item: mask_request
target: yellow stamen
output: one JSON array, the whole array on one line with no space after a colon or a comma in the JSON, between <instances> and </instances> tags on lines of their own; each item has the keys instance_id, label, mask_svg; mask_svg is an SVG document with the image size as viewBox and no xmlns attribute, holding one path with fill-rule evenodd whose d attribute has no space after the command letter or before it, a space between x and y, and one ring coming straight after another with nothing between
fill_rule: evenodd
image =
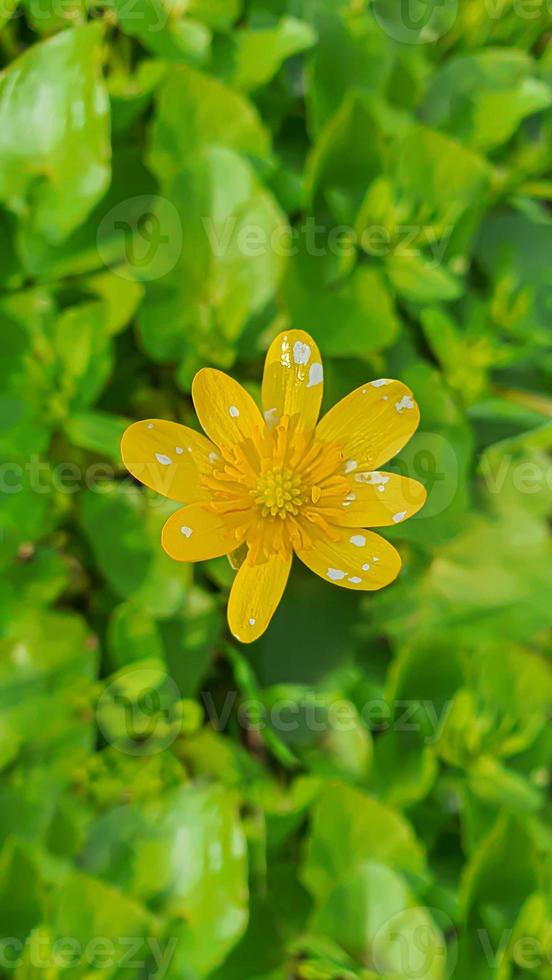
<instances>
[{"instance_id":1,"label":"yellow stamen","mask_svg":"<svg viewBox=\"0 0 552 980\"><path fill-rule=\"evenodd\" d=\"M343 455L338 445L318 443L312 432L305 432L298 417L283 416L274 429L254 432L251 438L238 444L223 447L211 470L203 475L203 484L210 491L211 507L215 512L235 516L245 536L251 562L264 561L272 554L285 555L293 545L302 549L310 546L314 527L321 529L329 541L340 541L340 534L332 521L340 517L340 509L350 489L349 483L343 474Z\"/></svg>"},{"instance_id":2,"label":"yellow stamen","mask_svg":"<svg viewBox=\"0 0 552 980\"><path fill-rule=\"evenodd\" d=\"M255 502L260 508L263 517L272 516L284 519L288 513L297 514L300 508L305 501L305 497L302 491L301 479L287 468L275 467L259 477L256 488L252 493Z\"/></svg>"}]
</instances>

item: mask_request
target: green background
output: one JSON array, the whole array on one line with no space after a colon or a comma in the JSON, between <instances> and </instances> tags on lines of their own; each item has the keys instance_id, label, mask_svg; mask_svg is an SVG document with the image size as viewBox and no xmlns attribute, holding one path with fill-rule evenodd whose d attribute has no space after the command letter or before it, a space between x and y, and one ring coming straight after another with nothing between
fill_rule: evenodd
<instances>
[{"instance_id":1,"label":"green background","mask_svg":"<svg viewBox=\"0 0 552 980\"><path fill-rule=\"evenodd\" d=\"M0 16L0 323L0 975L18 980L385 978L478 980L552 977L552 833L547 806L550 758L552 567L548 525L552 509L551 197L552 67L549 3L497 1L341 3L337 0L110 0L3 0ZM290 325L312 332L326 361L325 406L372 377L395 376L411 386L421 406L422 427L394 465L427 485L430 501L416 518L388 533L403 554L402 576L392 588L366 596L339 591L298 567L267 635L248 649L226 634L225 604L232 573L225 558L192 568L172 563L159 548L159 531L173 505L129 481L119 460L119 437L129 421L154 416L195 424L189 392L194 371L208 363L227 370L258 394L264 353L273 336Z\"/></svg>"}]
</instances>

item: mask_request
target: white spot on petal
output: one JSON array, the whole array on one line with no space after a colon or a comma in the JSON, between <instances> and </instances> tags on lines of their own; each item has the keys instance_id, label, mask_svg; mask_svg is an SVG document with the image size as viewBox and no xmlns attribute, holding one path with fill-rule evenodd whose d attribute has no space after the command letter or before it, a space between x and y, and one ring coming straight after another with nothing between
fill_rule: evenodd
<instances>
[{"instance_id":1,"label":"white spot on petal","mask_svg":"<svg viewBox=\"0 0 552 980\"><path fill-rule=\"evenodd\" d=\"M370 385L377 388L383 386L387 385L389 383L388 379L378 379L371 382L370 381Z\"/></svg>"},{"instance_id":2,"label":"white spot on petal","mask_svg":"<svg viewBox=\"0 0 552 980\"><path fill-rule=\"evenodd\" d=\"M348 460L345 465L345 466L344 470L346 474L350 473L357 469L359 463L355 460Z\"/></svg>"},{"instance_id":3,"label":"white spot on petal","mask_svg":"<svg viewBox=\"0 0 552 980\"><path fill-rule=\"evenodd\" d=\"M314 362L310 367L309 371L309 375L308 388L313 387L319 384L323 381L323 365L319 362Z\"/></svg>"},{"instance_id":4,"label":"white spot on petal","mask_svg":"<svg viewBox=\"0 0 552 980\"><path fill-rule=\"evenodd\" d=\"M393 517L393 522L397 523L401 521L406 517L407 513L406 511L396 513Z\"/></svg>"},{"instance_id":5,"label":"white spot on petal","mask_svg":"<svg viewBox=\"0 0 552 980\"><path fill-rule=\"evenodd\" d=\"M280 361L283 367L289 368L291 367L290 354L290 345L286 335L282 340L281 347L281 354Z\"/></svg>"},{"instance_id":6,"label":"white spot on petal","mask_svg":"<svg viewBox=\"0 0 552 980\"><path fill-rule=\"evenodd\" d=\"M372 560L375 562L379 562L379 560L380 560L378 556L373 556Z\"/></svg>"},{"instance_id":7,"label":"white spot on petal","mask_svg":"<svg viewBox=\"0 0 552 980\"><path fill-rule=\"evenodd\" d=\"M186 538L190 538L193 532L192 528L188 526L182 526L181 528L181 532Z\"/></svg>"},{"instance_id":8,"label":"white spot on petal","mask_svg":"<svg viewBox=\"0 0 552 980\"><path fill-rule=\"evenodd\" d=\"M305 365L308 363L311 353L311 349L310 345L298 341L294 344L293 351L293 356L294 360L297 365Z\"/></svg>"},{"instance_id":9,"label":"white spot on petal","mask_svg":"<svg viewBox=\"0 0 552 980\"><path fill-rule=\"evenodd\" d=\"M187 449L187 450L190 454L192 451L192 447L188 446Z\"/></svg>"},{"instance_id":10,"label":"white spot on petal","mask_svg":"<svg viewBox=\"0 0 552 980\"><path fill-rule=\"evenodd\" d=\"M406 409L410 409L414 408L414 403L413 399L409 396L405 395L401 400L395 403L395 408L399 413Z\"/></svg>"},{"instance_id":11,"label":"white spot on petal","mask_svg":"<svg viewBox=\"0 0 552 980\"><path fill-rule=\"evenodd\" d=\"M331 580L335 581L339 581L347 577L347 573L339 569L332 568L328 568L327 575Z\"/></svg>"},{"instance_id":12,"label":"white spot on petal","mask_svg":"<svg viewBox=\"0 0 552 980\"><path fill-rule=\"evenodd\" d=\"M370 485L385 485L389 480L389 476L375 471L370 472L361 472L355 475L355 479L357 482Z\"/></svg>"},{"instance_id":13,"label":"white spot on petal","mask_svg":"<svg viewBox=\"0 0 552 980\"><path fill-rule=\"evenodd\" d=\"M180 455L184 452L183 451L182 447L178 447L180 446L176 447L176 452L179 456Z\"/></svg>"},{"instance_id":14,"label":"white spot on petal","mask_svg":"<svg viewBox=\"0 0 552 980\"><path fill-rule=\"evenodd\" d=\"M153 423L149 423L147 426L148 429L150 430L154 428L154 427Z\"/></svg>"},{"instance_id":15,"label":"white spot on petal","mask_svg":"<svg viewBox=\"0 0 552 980\"><path fill-rule=\"evenodd\" d=\"M359 576L354 576L349 578L349 582L353 584L359 584L363 581L362 580Z\"/></svg>"},{"instance_id":16,"label":"white spot on petal","mask_svg":"<svg viewBox=\"0 0 552 980\"><path fill-rule=\"evenodd\" d=\"M236 406L233 405L229 407L229 413L231 417L236 418L240 415L240 411L239 410Z\"/></svg>"},{"instance_id":17,"label":"white spot on petal","mask_svg":"<svg viewBox=\"0 0 552 980\"><path fill-rule=\"evenodd\" d=\"M208 456L209 460L213 462L220 460L220 456L215 452L211 451Z\"/></svg>"},{"instance_id":18,"label":"white spot on petal","mask_svg":"<svg viewBox=\"0 0 552 980\"><path fill-rule=\"evenodd\" d=\"M363 535L354 535L350 538L350 542L357 547L361 547L365 546L366 542L366 537Z\"/></svg>"},{"instance_id":19,"label":"white spot on petal","mask_svg":"<svg viewBox=\"0 0 552 980\"><path fill-rule=\"evenodd\" d=\"M256 622L256 619L252 617L248 620L250 626L254 626Z\"/></svg>"},{"instance_id":20,"label":"white spot on petal","mask_svg":"<svg viewBox=\"0 0 552 980\"><path fill-rule=\"evenodd\" d=\"M278 419L278 409L275 407L269 409L264 412L264 417L268 427L271 428L277 423Z\"/></svg>"},{"instance_id":21,"label":"white spot on petal","mask_svg":"<svg viewBox=\"0 0 552 980\"><path fill-rule=\"evenodd\" d=\"M366 572L370 570L370 565L367 563L366 563L362 565L362 570Z\"/></svg>"},{"instance_id":22,"label":"white spot on petal","mask_svg":"<svg viewBox=\"0 0 552 980\"><path fill-rule=\"evenodd\" d=\"M160 464L165 465L169 465L173 462L170 457L164 454L159 453L155 453L155 457Z\"/></svg>"}]
</instances>

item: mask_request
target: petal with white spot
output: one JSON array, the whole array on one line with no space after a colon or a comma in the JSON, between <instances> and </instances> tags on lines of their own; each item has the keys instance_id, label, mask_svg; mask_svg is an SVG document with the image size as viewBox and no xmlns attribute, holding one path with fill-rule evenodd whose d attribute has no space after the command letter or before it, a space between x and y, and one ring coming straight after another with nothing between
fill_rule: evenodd
<instances>
[{"instance_id":1,"label":"petal with white spot","mask_svg":"<svg viewBox=\"0 0 552 980\"><path fill-rule=\"evenodd\" d=\"M313 338L306 332L299 330L289 330L278 335L272 343L267 353L264 370L262 388L262 402L265 415L270 412L270 418L266 421L271 425L276 424L283 415L300 416L302 425L308 431L313 429L318 419L323 391L323 373L320 352Z\"/></svg>"},{"instance_id":2,"label":"petal with white spot","mask_svg":"<svg viewBox=\"0 0 552 980\"><path fill-rule=\"evenodd\" d=\"M121 455L127 470L141 483L168 498L184 503L207 499L208 495L201 483L201 477L213 469L208 457L215 447L200 433L176 422L155 419L136 422L127 428L121 440ZM193 453L178 452L185 446L193 448Z\"/></svg>"},{"instance_id":3,"label":"petal with white spot","mask_svg":"<svg viewBox=\"0 0 552 980\"><path fill-rule=\"evenodd\" d=\"M352 543L349 535L336 542L329 540L321 528L311 532L311 545L307 548L296 548L296 552L305 565L322 578L341 587L363 591L377 590L387 585L397 577L401 566L401 560L398 552L388 541L373 532L362 529L358 529L358 537L362 536L366 542L361 546ZM379 559L377 564L373 564L375 555Z\"/></svg>"},{"instance_id":4,"label":"petal with white spot","mask_svg":"<svg viewBox=\"0 0 552 980\"><path fill-rule=\"evenodd\" d=\"M317 437L323 442L340 444L345 460L352 459L358 461L359 469L376 470L385 462L395 456L411 437L419 424L419 410L409 389L401 382L388 380L384 386L366 385L355 390L334 406L322 419L317 427ZM406 406L399 411L395 408L397 404Z\"/></svg>"}]
</instances>

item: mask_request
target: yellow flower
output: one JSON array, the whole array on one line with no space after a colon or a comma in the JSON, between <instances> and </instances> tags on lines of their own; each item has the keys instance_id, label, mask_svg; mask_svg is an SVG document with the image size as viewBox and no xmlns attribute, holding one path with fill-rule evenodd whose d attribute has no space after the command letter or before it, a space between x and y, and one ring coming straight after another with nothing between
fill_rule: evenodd
<instances>
[{"instance_id":1,"label":"yellow flower","mask_svg":"<svg viewBox=\"0 0 552 980\"><path fill-rule=\"evenodd\" d=\"M206 437L179 423L152 419L132 424L122 438L122 458L129 472L143 484L184 505L167 520L162 533L163 548L175 560L193 562L237 553L244 556L232 586L228 608L229 627L241 642L253 642L265 631L285 589L294 552L313 572L341 587L362 591L377 590L389 584L399 574L401 559L395 548L382 537L365 528L396 525L418 511L427 499L424 487L416 481L378 469L404 446L419 425L419 411L409 389L399 381L384 379L368 382L344 398L318 422L323 386L321 355L314 340L303 331L291 330L277 336L267 353L262 388L263 416L250 394L236 381L216 369L204 368L195 375L192 390L194 405Z\"/></svg>"}]
</instances>

